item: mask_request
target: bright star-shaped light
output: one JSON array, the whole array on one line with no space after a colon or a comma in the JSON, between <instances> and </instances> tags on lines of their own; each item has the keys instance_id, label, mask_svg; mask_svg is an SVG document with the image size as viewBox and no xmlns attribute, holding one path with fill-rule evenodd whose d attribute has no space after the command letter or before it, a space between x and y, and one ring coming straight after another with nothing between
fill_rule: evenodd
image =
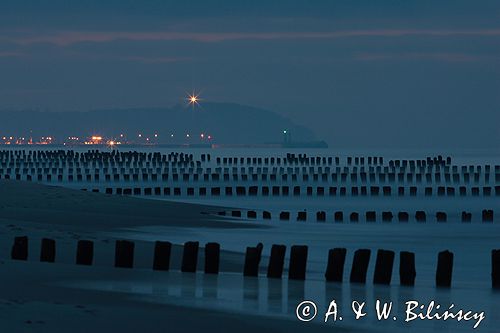
<instances>
[{"instance_id":1,"label":"bright star-shaped light","mask_svg":"<svg viewBox=\"0 0 500 333\"><path fill-rule=\"evenodd\" d=\"M189 94L188 92L188 97L185 99L188 101L188 105L192 106L194 108L195 106L199 106L199 101L201 101L200 97L199 99L199 94L196 94L193 90L193 93Z\"/></svg>"}]
</instances>

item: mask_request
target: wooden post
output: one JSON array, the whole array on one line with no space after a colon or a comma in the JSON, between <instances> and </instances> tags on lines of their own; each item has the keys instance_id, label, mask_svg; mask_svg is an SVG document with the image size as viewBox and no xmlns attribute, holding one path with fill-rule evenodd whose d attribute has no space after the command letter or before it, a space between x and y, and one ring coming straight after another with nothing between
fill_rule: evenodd
<instances>
[{"instance_id":1,"label":"wooden post","mask_svg":"<svg viewBox=\"0 0 500 333\"><path fill-rule=\"evenodd\" d=\"M438 256L438 261L436 273L436 287L451 287L452 282L453 262L454 256L452 252L447 250L439 253Z\"/></svg>"},{"instance_id":2,"label":"wooden post","mask_svg":"<svg viewBox=\"0 0 500 333\"><path fill-rule=\"evenodd\" d=\"M115 244L115 267L126 268L133 268L134 256L134 250L135 246L134 242L125 240L117 240Z\"/></svg>"},{"instance_id":3,"label":"wooden post","mask_svg":"<svg viewBox=\"0 0 500 333\"><path fill-rule=\"evenodd\" d=\"M335 248L329 250L327 268L325 273L325 277L326 281L339 282L343 282L343 276L345 261L347 250L344 248Z\"/></svg>"},{"instance_id":4,"label":"wooden post","mask_svg":"<svg viewBox=\"0 0 500 333\"><path fill-rule=\"evenodd\" d=\"M11 258L14 260L27 260L28 258L28 237L26 236L18 236L20 237L15 237L13 247L12 245L11 254Z\"/></svg>"},{"instance_id":5,"label":"wooden post","mask_svg":"<svg viewBox=\"0 0 500 333\"><path fill-rule=\"evenodd\" d=\"M259 272L259 266L263 247L262 243L260 243L255 247L247 247L246 250L244 269L244 276L250 276L257 277Z\"/></svg>"},{"instance_id":6,"label":"wooden post","mask_svg":"<svg viewBox=\"0 0 500 333\"><path fill-rule=\"evenodd\" d=\"M206 274L217 274L219 273L220 251L220 245L219 243L211 242L212 243L207 243L205 246L205 265L204 270Z\"/></svg>"},{"instance_id":7,"label":"wooden post","mask_svg":"<svg viewBox=\"0 0 500 333\"><path fill-rule=\"evenodd\" d=\"M170 266L170 262L171 250L172 244L167 241L156 241L155 244L154 255L153 266L153 270L169 271Z\"/></svg>"},{"instance_id":8,"label":"wooden post","mask_svg":"<svg viewBox=\"0 0 500 333\"><path fill-rule=\"evenodd\" d=\"M402 285L409 286L413 286L415 282L416 275L415 260L415 254L411 252L403 251L400 254L400 267L399 265L400 283Z\"/></svg>"},{"instance_id":9,"label":"wooden post","mask_svg":"<svg viewBox=\"0 0 500 333\"><path fill-rule=\"evenodd\" d=\"M276 278L281 279L282 277L284 263L285 259L286 247L285 245L279 245L273 244L271 249L271 253L268 266L267 277L270 278Z\"/></svg>"},{"instance_id":10,"label":"wooden post","mask_svg":"<svg viewBox=\"0 0 500 333\"><path fill-rule=\"evenodd\" d=\"M89 266L93 264L94 246L94 242L89 240L79 240L77 244L76 264L79 265L87 265Z\"/></svg>"},{"instance_id":11,"label":"wooden post","mask_svg":"<svg viewBox=\"0 0 500 333\"><path fill-rule=\"evenodd\" d=\"M492 268L491 271L492 287L496 289L500 289L500 249L499 249L492 250L491 255Z\"/></svg>"},{"instance_id":12,"label":"wooden post","mask_svg":"<svg viewBox=\"0 0 500 333\"><path fill-rule=\"evenodd\" d=\"M51 239L44 238L42 239L41 248L40 261L43 262L53 262L55 261L56 251L56 244L55 240Z\"/></svg>"},{"instance_id":13,"label":"wooden post","mask_svg":"<svg viewBox=\"0 0 500 333\"><path fill-rule=\"evenodd\" d=\"M386 250L380 249L377 252L376 262L373 283L376 284L390 285L392 277L392 274L395 252Z\"/></svg>"},{"instance_id":14,"label":"wooden post","mask_svg":"<svg viewBox=\"0 0 500 333\"><path fill-rule=\"evenodd\" d=\"M359 249L355 251L350 277L350 283L366 283L366 277L371 254L371 250L367 249Z\"/></svg>"},{"instance_id":15,"label":"wooden post","mask_svg":"<svg viewBox=\"0 0 500 333\"><path fill-rule=\"evenodd\" d=\"M308 247L304 245L303 246L295 245L291 247L289 271L288 278L292 280L305 280L306 274L307 257L308 253Z\"/></svg>"},{"instance_id":16,"label":"wooden post","mask_svg":"<svg viewBox=\"0 0 500 333\"><path fill-rule=\"evenodd\" d=\"M187 242L184 244L181 271L184 272L189 272L193 273L196 272L198 256L199 242Z\"/></svg>"}]
</instances>

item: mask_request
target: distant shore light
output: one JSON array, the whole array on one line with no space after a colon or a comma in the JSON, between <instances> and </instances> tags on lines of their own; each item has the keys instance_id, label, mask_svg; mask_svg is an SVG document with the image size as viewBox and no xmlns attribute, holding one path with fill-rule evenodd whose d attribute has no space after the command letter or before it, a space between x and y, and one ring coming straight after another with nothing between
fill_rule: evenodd
<instances>
[{"instance_id":1,"label":"distant shore light","mask_svg":"<svg viewBox=\"0 0 500 333\"><path fill-rule=\"evenodd\" d=\"M190 95L188 92L186 100L188 101L188 105L193 107L193 108L198 105L201 100L199 97L199 92L198 94L193 91Z\"/></svg>"}]
</instances>

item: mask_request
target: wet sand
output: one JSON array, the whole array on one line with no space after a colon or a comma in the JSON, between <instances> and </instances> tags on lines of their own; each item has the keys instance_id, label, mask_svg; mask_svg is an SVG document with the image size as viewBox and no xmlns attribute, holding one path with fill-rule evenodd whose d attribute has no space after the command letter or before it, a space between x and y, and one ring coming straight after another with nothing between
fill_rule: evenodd
<instances>
[{"instance_id":1,"label":"wet sand","mask_svg":"<svg viewBox=\"0 0 500 333\"><path fill-rule=\"evenodd\" d=\"M117 196L94 193L54 186L48 186L29 182L0 180L0 218L11 221L46 224L63 227L69 229L99 230L135 226L159 225L166 226L223 228L256 228L260 226L239 223L218 221L212 214L225 208L194 204L151 200L122 196Z\"/></svg>"}]
</instances>

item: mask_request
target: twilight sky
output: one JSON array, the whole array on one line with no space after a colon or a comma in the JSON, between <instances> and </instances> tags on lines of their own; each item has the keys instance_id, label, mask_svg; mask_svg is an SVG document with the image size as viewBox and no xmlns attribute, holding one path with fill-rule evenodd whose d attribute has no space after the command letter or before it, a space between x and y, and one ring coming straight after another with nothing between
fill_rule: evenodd
<instances>
[{"instance_id":1,"label":"twilight sky","mask_svg":"<svg viewBox=\"0 0 500 333\"><path fill-rule=\"evenodd\" d=\"M62 111L78 111L98 108L168 106L181 102L187 90L200 89L205 101L232 102L265 108L279 113L309 127L333 146L352 147L434 147L439 148L500 147L500 2L484 0L352 1L245 1L225 0L163 1L99 0L77 1L19 1L1 0L0 5L0 109L38 108Z\"/></svg>"}]
</instances>

